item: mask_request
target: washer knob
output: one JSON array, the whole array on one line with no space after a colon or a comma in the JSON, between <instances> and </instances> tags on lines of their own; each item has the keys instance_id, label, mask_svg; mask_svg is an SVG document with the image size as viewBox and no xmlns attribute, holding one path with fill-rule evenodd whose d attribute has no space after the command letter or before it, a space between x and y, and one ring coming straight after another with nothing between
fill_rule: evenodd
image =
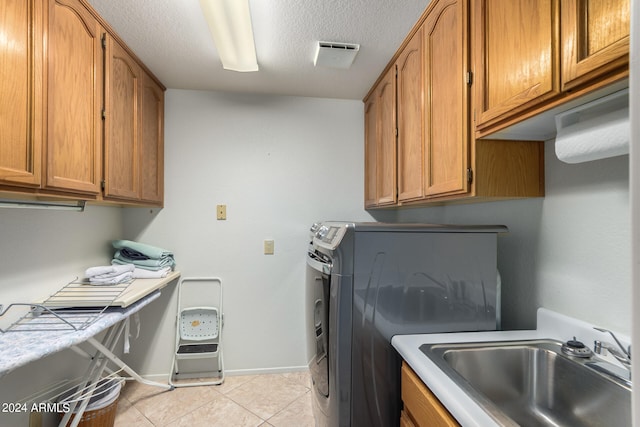
<instances>
[{"instance_id":1,"label":"washer knob","mask_svg":"<svg viewBox=\"0 0 640 427\"><path fill-rule=\"evenodd\" d=\"M329 227L322 225L324 226L320 226L320 227L316 233L316 237L320 239L322 239L327 235L329 231Z\"/></svg>"}]
</instances>

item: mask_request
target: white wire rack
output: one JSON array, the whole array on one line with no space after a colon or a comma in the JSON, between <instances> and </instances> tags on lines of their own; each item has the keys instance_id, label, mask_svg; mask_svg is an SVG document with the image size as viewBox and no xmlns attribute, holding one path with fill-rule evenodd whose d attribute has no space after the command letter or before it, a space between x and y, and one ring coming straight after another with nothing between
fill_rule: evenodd
<instances>
[{"instance_id":1,"label":"white wire rack","mask_svg":"<svg viewBox=\"0 0 640 427\"><path fill-rule=\"evenodd\" d=\"M125 291L131 282L127 282L110 286L96 285L75 279L40 303L11 303L4 311L0 305L0 318L14 307L29 307L27 313L22 316L5 329L0 328L0 332L51 331L74 331L83 330L97 320L102 313Z\"/></svg>"}]
</instances>

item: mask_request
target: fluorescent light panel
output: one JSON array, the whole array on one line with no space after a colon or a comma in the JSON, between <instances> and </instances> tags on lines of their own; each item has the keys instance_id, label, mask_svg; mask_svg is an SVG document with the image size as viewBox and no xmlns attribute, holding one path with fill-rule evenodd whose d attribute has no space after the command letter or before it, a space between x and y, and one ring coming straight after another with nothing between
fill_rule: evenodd
<instances>
[{"instance_id":1,"label":"fluorescent light panel","mask_svg":"<svg viewBox=\"0 0 640 427\"><path fill-rule=\"evenodd\" d=\"M248 0L200 0L200 5L211 32L224 69L242 72L258 71L258 68Z\"/></svg>"}]
</instances>

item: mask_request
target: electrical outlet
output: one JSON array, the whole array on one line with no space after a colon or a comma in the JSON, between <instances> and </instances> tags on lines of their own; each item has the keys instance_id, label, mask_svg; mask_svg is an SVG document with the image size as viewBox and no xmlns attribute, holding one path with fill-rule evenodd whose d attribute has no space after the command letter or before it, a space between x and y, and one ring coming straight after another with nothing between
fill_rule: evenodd
<instances>
[{"instance_id":1,"label":"electrical outlet","mask_svg":"<svg viewBox=\"0 0 640 427\"><path fill-rule=\"evenodd\" d=\"M264 240L264 254L267 255L273 255L274 253L274 240Z\"/></svg>"},{"instance_id":2,"label":"electrical outlet","mask_svg":"<svg viewBox=\"0 0 640 427\"><path fill-rule=\"evenodd\" d=\"M226 205L217 205L217 220L226 220Z\"/></svg>"}]
</instances>

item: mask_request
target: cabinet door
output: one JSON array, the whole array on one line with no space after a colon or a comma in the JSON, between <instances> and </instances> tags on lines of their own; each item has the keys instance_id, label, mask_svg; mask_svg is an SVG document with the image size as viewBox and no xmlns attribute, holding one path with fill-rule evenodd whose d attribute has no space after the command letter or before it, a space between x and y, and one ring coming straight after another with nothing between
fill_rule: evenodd
<instances>
[{"instance_id":1,"label":"cabinet door","mask_svg":"<svg viewBox=\"0 0 640 427\"><path fill-rule=\"evenodd\" d=\"M102 29L97 20L90 14L79 0L49 0L47 50L47 121L46 154L46 187L56 189L93 194L100 193L102 132L101 114L103 86L103 53L101 45Z\"/></svg>"},{"instance_id":2,"label":"cabinet door","mask_svg":"<svg viewBox=\"0 0 640 427\"><path fill-rule=\"evenodd\" d=\"M107 36L106 51L105 98L106 100L104 154L105 175L104 192L105 198L111 198L138 199L140 191L139 180L139 149L141 93L142 82L141 69L135 61L119 43Z\"/></svg>"},{"instance_id":3,"label":"cabinet door","mask_svg":"<svg viewBox=\"0 0 640 427\"><path fill-rule=\"evenodd\" d=\"M163 148L164 110L164 90L150 77L143 72L141 124L140 153L140 198L144 201L154 202L162 204L164 191L164 152Z\"/></svg>"},{"instance_id":4,"label":"cabinet door","mask_svg":"<svg viewBox=\"0 0 640 427\"><path fill-rule=\"evenodd\" d=\"M422 198L424 194L423 185L423 98L423 69L422 30L418 30L400 54L396 63L397 71L397 94L398 146L397 150L398 162L398 200L402 201Z\"/></svg>"},{"instance_id":5,"label":"cabinet door","mask_svg":"<svg viewBox=\"0 0 640 427\"><path fill-rule=\"evenodd\" d=\"M379 132L379 136L377 140L377 181L376 185L377 189L377 193L378 205L388 205L396 203L396 193L397 189L396 182L396 88L395 69L393 66L387 73L379 85L377 93Z\"/></svg>"},{"instance_id":6,"label":"cabinet door","mask_svg":"<svg viewBox=\"0 0 640 427\"><path fill-rule=\"evenodd\" d=\"M404 407L401 418L407 425L421 427L460 427L457 422L437 398L425 385L410 367L403 360L401 371L401 394Z\"/></svg>"},{"instance_id":7,"label":"cabinet door","mask_svg":"<svg viewBox=\"0 0 640 427\"><path fill-rule=\"evenodd\" d=\"M38 187L41 182L42 107L42 69L43 65L42 48L42 3L34 0L3 0L0 5L0 83L0 184Z\"/></svg>"},{"instance_id":8,"label":"cabinet door","mask_svg":"<svg viewBox=\"0 0 640 427\"><path fill-rule=\"evenodd\" d=\"M561 22L563 46L563 90L568 90L614 70L628 67L629 60L630 28L630 0L562 0L562 7Z\"/></svg>"},{"instance_id":9,"label":"cabinet door","mask_svg":"<svg viewBox=\"0 0 640 427\"><path fill-rule=\"evenodd\" d=\"M377 206L377 148L378 130L377 97L374 92L369 99L365 100L364 110L365 132L365 144L364 148L365 154L365 163L364 167L365 177L364 187L365 191L365 207L373 207Z\"/></svg>"},{"instance_id":10,"label":"cabinet door","mask_svg":"<svg viewBox=\"0 0 640 427\"><path fill-rule=\"evenodd\" d=\"M465 83L465 75L468 69L467 32L467 0L439 0L426 19L423 27L425 56L425 148L425 194L429 196L468 192L467 174L469 137L468 132L468 89Z\"/></svg>"},{"instance_id":11,"label":"cabinet door","mask_svg":"<svg viewBox=\"0 0 640 427\"><path fill-rule=\"evenodd\" d=\"M473 3L472 21L474 29L474 65L476 96L474 117L477 126L490 122L510 117L521 111L559 94L559 75L558 4L557 0L478 0Z\"/></svg>"}]
</instances>

